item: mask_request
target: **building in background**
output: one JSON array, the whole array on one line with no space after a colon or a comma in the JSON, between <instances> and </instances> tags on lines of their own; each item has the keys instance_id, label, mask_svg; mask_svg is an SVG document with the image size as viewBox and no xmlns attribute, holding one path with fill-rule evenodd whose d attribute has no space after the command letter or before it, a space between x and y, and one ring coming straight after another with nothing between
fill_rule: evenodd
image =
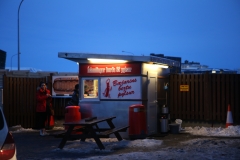
<instances>
[{"instance_id":1,"label":"building in background","mask_svg":"<svg viewBox=\"0 0 240 160\"><path fill-rule=\"evenodd\" d=\"M5 69L6 57L6 52L0 49L0 69Z\"/></svg>"},{"instance_id":2,"label":"building in background","mask_svg":"<svg viewBox=\"0 0 240 160\"><path fill-rule=\"evenodd\" d=\"M195 61L190 62L187 60L186 59L184 63L181 63L181 73L188 74L186 73L194 74L195 73L200 74L204 73L217 74L235 74L240 73L236 70L225 69L213 68L208 68L208 66L206 65L202 65L198 62L193 62Z\"/></svg>"},{"instance_id":3,"label":"building in background","mask_svg":"<svg viewBox=\"0 0 240 160\"><path fill-rule=\"evenodd\" d=\"M181 57L166 56L163 55L165 54L160 54L150 53L151 56L154 56L168 59L173 60L179 62L180 65L178 66L173 66L169 67L170 69L170 73L181 73Z\"/></svg>"}]
</instances>

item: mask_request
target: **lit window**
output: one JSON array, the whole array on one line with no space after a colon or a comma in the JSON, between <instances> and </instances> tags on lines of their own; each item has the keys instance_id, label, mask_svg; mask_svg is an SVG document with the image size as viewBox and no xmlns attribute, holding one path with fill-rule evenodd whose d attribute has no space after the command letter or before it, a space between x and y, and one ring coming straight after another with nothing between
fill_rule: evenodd
<instances>
[{"instance_id":1,"label":"lit window","mask_svg":"<svg viewBox=\"0 0 240 160\"><path fill-rule=\"evenodd\" d=\"M83 90L83 98L96 98L94 99L98 98L98 79L90 78L84 78L83 81L83 88L82 86Z\"/></svg>"}]
</instances>

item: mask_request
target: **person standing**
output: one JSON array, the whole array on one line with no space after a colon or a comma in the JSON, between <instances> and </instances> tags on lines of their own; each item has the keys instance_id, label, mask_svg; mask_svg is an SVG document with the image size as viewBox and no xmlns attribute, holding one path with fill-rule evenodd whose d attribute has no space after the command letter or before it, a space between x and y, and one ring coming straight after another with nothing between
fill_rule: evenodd
<instances>
[{"instance_id":1,"label":"person standing","mask_svg":"<svg viewBox=\"0 0 240 160\"><path fill-rule=\"evenodd\" d=\"M51 97L50 90L47 89L46 83L42 82L40 82L40 84L37 89L37 92L36 97L37 101L36 112L37 128L40 129L40 135L43 136L48 135L48 134L45 129L45 123L47 119L47 103L51 103L52 99Z\"/></svg>"},{"instance_id":2,"label":"person standing","mask_svg":"<svg viewBox=\"0 0 240 160\"><path fill-rule=\"evenodd\" d=\"M66 104L69 106L78 106L79 104L79 84L76 84L75 87L73 94L70 101Z\"/></svg>"}]
</instances>

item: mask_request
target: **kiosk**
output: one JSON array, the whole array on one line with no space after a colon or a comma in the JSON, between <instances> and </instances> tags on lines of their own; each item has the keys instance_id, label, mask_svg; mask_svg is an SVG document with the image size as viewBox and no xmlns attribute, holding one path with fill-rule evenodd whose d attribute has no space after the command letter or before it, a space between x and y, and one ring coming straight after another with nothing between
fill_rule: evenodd
<instances>
[{"instance_id":1,"label":"kiosk","mask_svg":"<svg viewBox=\"0 0 240 160\"><path fill-rule=\"evenodd\" d=\"M129 107L136 104L141 104L145 107L147 135L149 135L157 133L157 111L158 107L157 98L157 77L166 75L170 73L170 69L167 67L180 67L180 62L161 57L151 56L139 56L127 55L107 54L85 53L77 53L59 52L57 57L67 59L79 63L79 84L80 88L79 93L79 106L81 106L81 110L82 118L86 118L90 116L102 117L115 116L118 118L114 119L114 124L119 125L128 125L129 121ZM128 138L128 132L122 134L122 138Z\"/></svg>"}]
</instances>

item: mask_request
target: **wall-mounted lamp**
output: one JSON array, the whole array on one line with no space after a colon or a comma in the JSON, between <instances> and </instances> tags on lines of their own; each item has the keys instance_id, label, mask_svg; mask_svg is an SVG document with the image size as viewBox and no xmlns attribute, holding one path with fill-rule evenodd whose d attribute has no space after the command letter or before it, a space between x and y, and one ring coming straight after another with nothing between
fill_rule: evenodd
<instances>
[{"instance_id":1,"label":"wall-mounted lamp","mask_svg":"<svg viewBox=\"0 0 240 160\"><path fill-rule=\"evenodd\" d=\"M161 68L168 68L168 66L164 65L157 65Z\"/></svg>"},{"instance_id":2,"label":"wall-mounted lamp","mask_svg":"<svg viewBox=\"0 0 240 160\"><path fill-rule=\"evenodd\" d=\"M164 89L167 90L168 88L168 83L164 83Z\"/></svg>"},{"instance_id":3,"label":"wall-mounted lamp","mask_svg":"<svg viewBox=\"0 0 240 160\"><path fill-rule=\"evenodd\" d=\"M86 59L93 63L125 63L128 61L124 60L110 59L101 59L90 58Z\"/></svg>"},{"instance_id":4,"label":"wall-mounted lamp","mask_svg":"<svg viewBox=\"0 0 240 160\"><path fill-rule=\"evenodd\" d=\"M161 68L168 68L170 66L166 65L165 65L161 63L152 63L154 64Z\"/></svg>"}]
</instances>

